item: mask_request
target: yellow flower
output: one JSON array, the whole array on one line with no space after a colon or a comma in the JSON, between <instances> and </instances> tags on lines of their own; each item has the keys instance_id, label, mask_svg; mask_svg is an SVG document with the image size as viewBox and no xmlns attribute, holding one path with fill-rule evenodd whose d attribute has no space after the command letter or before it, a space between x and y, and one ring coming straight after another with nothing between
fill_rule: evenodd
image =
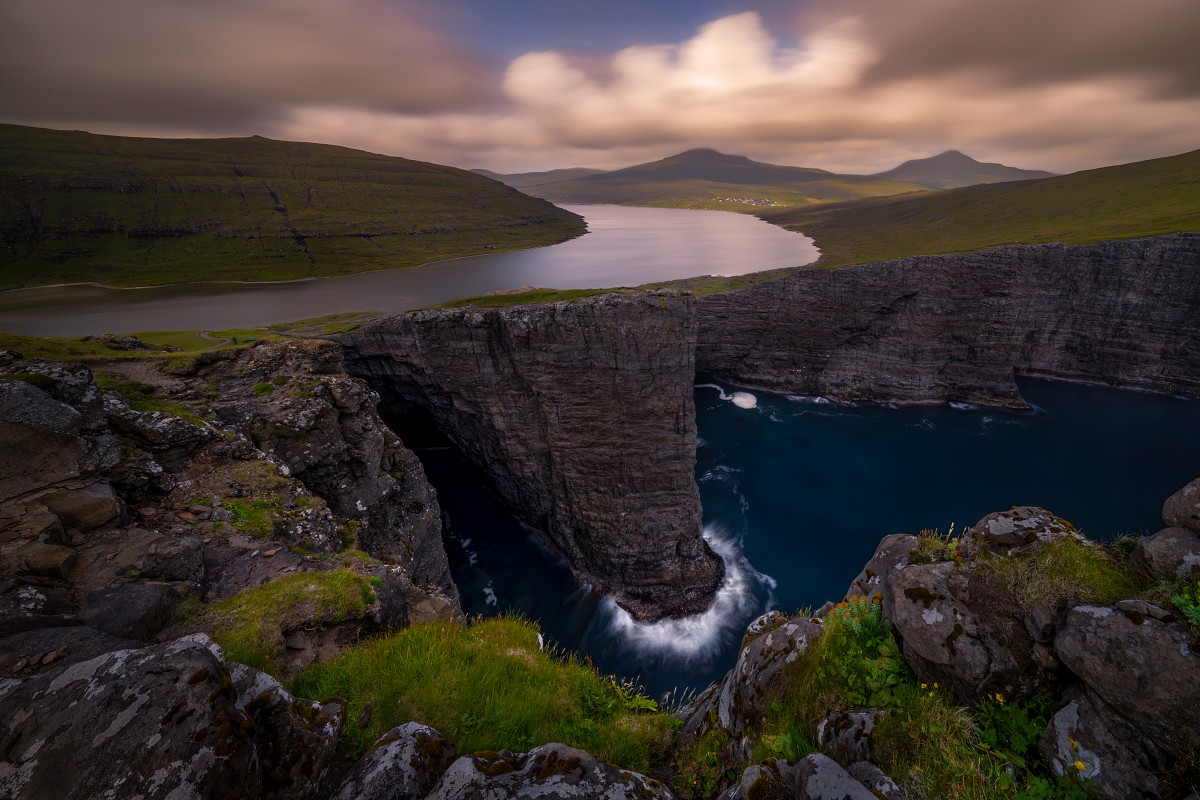
<instances>
[{"instance_id":1,"label":"yellow flower","mask_svg":"<svg viewBox=\"0 0 1200 800\"><path fill-rule=\"evenodd\" d=\"M921 683L921 687L919 687L923 690L928 688L927 684L925 683Z\"/></svg>"},{"instance_id":2,"label":"yellow flower","mask_svg":"<svg viewBox=\"0 0 1200 800\"><path fill-rule=\"evenodd\" d=\"M1077 741L1070 737L1068 737L1069 746L1073 749L1077 749L1078 745Z\"/></svg>"},{"instance_id":3,"label":"yellow flower","mask_svg":"<svg viewBox=\"0 0 1200 800\"><path fill-rule=\"evenodd\" d=\"M1074 761L1074 766L1076 770L1081 772L1086 769L1086 765L1082 761L1078 759Z\"/></svg>"},{"instance_id":4,"label":"yellow flower","mask_svg":"<svg viewBox=\"0 0 1200 800\"><path fill-rule=\"evenodd\" d=\"M1000 693L995 693L995 700L999 705L1003 705L1005 701L1003 695Z\"/></svg>"}]
</instances>

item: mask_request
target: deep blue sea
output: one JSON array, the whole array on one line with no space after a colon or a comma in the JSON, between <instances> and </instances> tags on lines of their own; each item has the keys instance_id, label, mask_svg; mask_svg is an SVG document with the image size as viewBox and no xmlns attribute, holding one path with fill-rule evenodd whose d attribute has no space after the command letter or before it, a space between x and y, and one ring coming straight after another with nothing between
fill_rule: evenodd
<instances>
[{"instance_id":1,"label":"deep blue sea","mask_svg":"<svg viewBox=\"0 0 1200 800\"><path fill-rule=\"evenodd\" d=\"M842 405L811 398L792 398L700 383L695 391L699 437L696 474L702 500L706 537L727 562L727 581L711 611L692 619L637 624L611 602L576 584L567 570L506 512L458 452L448 448L419 451L438 493L447 523L447 552L468 613L489 615L512 610L539 622L548 638L559 646L589 656L600 670L639 679L654 697L675 689L703 688L732 666L744 624L771 607L790 611L839 599L884 535L930 528L963 530L988 513L1017 505L1040 505L1069 520L1096 539L1158 531L1162 501L1200 473L1200 405L1198 401L1045 381L1026 381L1021 392L1036 411L1013 412L967 406L915 406Z\"/></svg>"}]
</instances>

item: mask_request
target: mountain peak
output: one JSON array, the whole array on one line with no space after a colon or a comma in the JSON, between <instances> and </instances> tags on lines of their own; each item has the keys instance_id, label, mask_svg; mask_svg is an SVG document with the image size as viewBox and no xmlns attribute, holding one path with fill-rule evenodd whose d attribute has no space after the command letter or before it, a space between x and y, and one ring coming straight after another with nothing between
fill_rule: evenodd
<instances>
[{"instance_id":1,"label":"mountain peak","mask_svg":"<svg viewBox=\"0 0 1200 800\"><path fill-rule=\"evenodd\" d=\"M889 171L878 173L874 177L909 181L934 188L948 188L975 184L1048 177L1053 173L1015 168L996 163L980 162L957 150L952 149L931 157L909 160Z\"/></svg>"}]
</instances>

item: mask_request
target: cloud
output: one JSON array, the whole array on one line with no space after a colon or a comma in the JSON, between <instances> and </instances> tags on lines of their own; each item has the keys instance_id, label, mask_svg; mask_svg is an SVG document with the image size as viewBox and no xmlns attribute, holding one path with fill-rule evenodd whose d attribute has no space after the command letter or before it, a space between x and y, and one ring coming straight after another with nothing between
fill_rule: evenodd
<instances>
[{"instance_id":1,"label":"cloud","mask_svg":"<svg viewBox=\"0 0 1200 800\"><path fill-rule=\"evenodd\" d=\"M184 132L219 130L333 143L443 163L515 171L579 165L616 168L704 145L769 161L864 173L887 169L902 161L956 147L979 159L1062 172L1195 149L1195 120L1200 118L1200 60L1190 57L1190 35L1200 28L1200 5L1193 0L1144 0L1136 4L1080 0L979 2L972 0L851 0L794 6L805 13L773 15L770 29L754 11L714 19L684 41L631 47L607 54L546 51L524 53L496 71L435 30L437 20L420 15L417 0L207 0L203 3L156 0L109 0L102 4L44 0L5 7L0 19L0 66L9 77L0 100L8 115L43 123L61 120L94 130L129 132L132 124Z\"/></svg>"},{"instance_id":2,"label":"cloud","mask_svg":"<svg viewBox=\"0 0 1200 800\"><path fill-rule=\"evenodd\" d=\"M0 98L8 118L42 121L105 122L199 130L233 128L248 132L278 120L294 105L328 103L385 113L428 113L473 105L488 100L495 85L481 61L425 24L417 2L381 0L231 0L108 0L82 3L69 0L8 3L0 13L0 70L6 76Z\"/></svg>"},{"instance_id":3,"label":"cloud","mask_svg":"<svg viewBox=\"0 0 1200 800\"><path fill-rule=\"evenodd\" d=\"M692 146L711 146L772 161L854 172L881 171L905 160L957 147L980 159L1061 172L1194 149L1194 120L1200 117L1200 100L1188 89L1191 67L1176 69L1169 49L1158 58L1143 25L1127 26L1122 15L1096 9L1083 34L1055 51L1018 58L1016 52L1047 37L1029 20L994 28L1006 43L974 52L974 40L986 41L990 16L970 17L981 4L952 0L915 0L902 6L886 0L845 0L837 16L805 20L796 48L782 46L753 11L717 19L682 43L628 48L612 54L602 70L557 51L527 53L508 64L501 87L508 106L501 112L395 116L366 114L349 123L336 108L299 108L285 127L290 132L316 131L329 136L358 133L357 145L420 153L425 157L512 171L574 165L610 167L658 158ZM1150 0L1159 25L1191 19L1191 1ZM1014 0L1005 6L1019 11L1033 0ZM1120 44L1128 45L1109 62L1102 57ZM1061 33L1067 23L1057 17L1050 30Z\"/></svg>"}]
</instances>

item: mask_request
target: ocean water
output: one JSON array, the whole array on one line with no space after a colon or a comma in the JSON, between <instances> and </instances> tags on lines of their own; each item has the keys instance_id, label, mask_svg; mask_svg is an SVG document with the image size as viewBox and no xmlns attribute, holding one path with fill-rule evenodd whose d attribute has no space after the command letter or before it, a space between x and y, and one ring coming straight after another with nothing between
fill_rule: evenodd
<instances>
[{"instance_id":1,"label":"ocean water","mask_svg":"<svg viewBox=\"0 0 1200 800\"><path fill-rule=\"evenodd\" d=\"M568 570L498 504L483 479L452 447L419 450L445 511L447 552L468 613L488 615L509 611L537 620L552 643L591 658L601 671L639 679L653 697L688 688L699 689L722 676L733 664L744 625L769 608L791 611L840 599L883 535L933 528L962 530L988 513L1019 505L1040 505L1069 520L1096 539L1158 531L1162 501L1200 473L1200 405L1198 401L1045 381L1024 381L1021 391L1035 411L1014 412L963 406L841 405L814 398L792 398L700 382L695 390L699 436L696 473L703 509L705 536L727 563L727 580L710 611L688 619L639 624L612 603L575 582Z\"/></svg>"}]
</instances>

